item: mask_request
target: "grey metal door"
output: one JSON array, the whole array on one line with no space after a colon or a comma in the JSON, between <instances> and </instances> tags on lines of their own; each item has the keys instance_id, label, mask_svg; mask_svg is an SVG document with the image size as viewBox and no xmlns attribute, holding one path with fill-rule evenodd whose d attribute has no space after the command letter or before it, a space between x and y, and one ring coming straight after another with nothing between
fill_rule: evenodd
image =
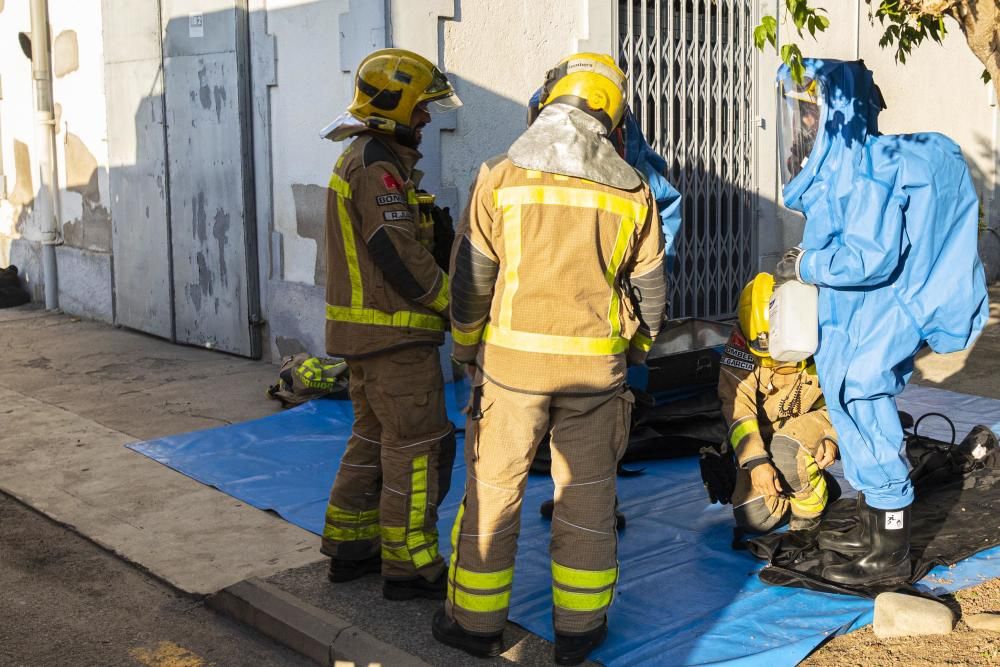
<instances>
[{"instance_id":1,"label":"grey metal door","mask_svg":"<svg viewBox=\"0 0 1000 667\"><path fill-rule=\"evenodd\" d=\"M248 106L247 18L244 0L159 0L104 0L104 17L116 300L116 321L122 325L181 342L254 357L261 355L255 221Z\"/></svg>"},{"instance_id":2,"label":"grey metal door","mask_svg":"<svg viewBox=\"0 0 1000 667\"><path fill-rule=\"evenodd\" d=\"M727 318L736 314L740 290L755 272L757 259L755 206L756 187L753 181L754 151L752 140L754 61L752 38L754 11L752 0L619 0L617 6L617 57L629 80L631 105L650 144L668 160L668 179L683 195L683 227L676 241L677 254L671 286L671 317Z\"/></svg>"},{"instance_id":3,"label":"grey metal door","mask_svg":"<svg viewBox=\"0 0 1000 667\"><path fill-rule=\"evenodd\" d=\"M255 357L260 356L256 238L248 104L248 22L244 1L161 0L165 99L176 340ZM210 4L214 11L202 10Z\"/></svg>"},{"instance_id":4,"label":"grey metal door","mask_svg":"<svg viewBox=\"0 0 1000 667\"><path fill-rule=\"evenodd\" d=\"M173 338L173 291L170 262L170 231L168 209L159 7L157 3L146 0L103 0L102 12L104 33L105 79L108 121L109 179L113 240L116 323L165 338Z\"/></svg>"}]
</instances>

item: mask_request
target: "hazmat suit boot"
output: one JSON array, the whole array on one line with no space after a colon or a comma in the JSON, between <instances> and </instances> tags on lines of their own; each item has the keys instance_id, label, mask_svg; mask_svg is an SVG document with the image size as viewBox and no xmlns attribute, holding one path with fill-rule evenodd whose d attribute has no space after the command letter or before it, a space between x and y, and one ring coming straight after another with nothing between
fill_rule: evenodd
<instances>
[{"instance_id":1,"label":"hazmat suit boot","mask_svg":"<svg viewBox=\"0 0 1000 667\"><path fill-rule=\"evenodd\" d=\"M576 665L581 663L587 658L591 651L600 646L606 638L608 627L606 617L600 626L585 633L575 634L555 633L554 660L557 665Z\"/></svg>"},{"instance_id":2,"label":"hazmat suit boot","mask_svg":"<svg viewBox=\"0 0 1000 667\"><path fill-rule=\"evenodd\" d=\"M352 581L370 574L378 574L381 570L381 557L377 555L371 557L359 560L348 560L336 558L331 558L329 566L328 579L331 583L342 583Z\"/></svg>"},{"instance_id":3,"label":"hazmat suit boot","mask_svg":"<svg viewBox=\"0 0 1000 667\"><path fill-rule=\"evenodd\" d=\"M446 595L447 579L447 571L442 571L440 575L432 581L419 577L400 579L385 579L383 585L383 598L388 600L401 601L421 598L435 600L444 600Z\"/></svg>"},{"instance_id":4,"label":"hazmat suit boot","mask_svg":"<svg viewBox=\"0 0 1000 667\"><path fill-rule=\"evenodd\" d=\"M880 585L903 582L909 579L912 569L909 552L910 534L911 506L890 510L882 510L869 507L865 503L862 515L869 541L867 550L858 557L844 564L827 566L823 571L823 577L832 582L851 585Z\"/></svg>"},{"instance_id":5,"label":"hazmat suit boot","mask_svg":"<svg viewBox=\"0 0 1000 667\"><path fill-rule=\"evenodd\" d=\"M859 520L851 528L845 531L829 530L821 531L818 537L818 544L821 549L847 555L857 555L865 553L868 547L867 524L864 517L865 505L863 498L863 494L859 493L857 499L856 513Z\"/></svg>"},{"instance_id":6,"label":"hazmat suit boot","mask_svg":"<svg viewBox=\"0 0 1000 667\"><path fill-rule=\"evenodd\" d=\"M476 657L486 658L498 656L503 650L503 633L476 633L465 630L454 620L449 618L443 607L435 612L432 624L432 633L436 640L451 647L456 648Z\"/></svg>"}]
</instances>

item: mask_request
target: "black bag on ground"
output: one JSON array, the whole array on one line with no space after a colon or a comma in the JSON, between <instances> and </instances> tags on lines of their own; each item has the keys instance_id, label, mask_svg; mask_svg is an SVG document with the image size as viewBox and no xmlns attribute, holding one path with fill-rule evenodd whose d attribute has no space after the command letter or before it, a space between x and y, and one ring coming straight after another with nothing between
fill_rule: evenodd
<instances>
[{"instance_id":1,"label":"black bag on ground","mask_svg":"<svg viewBox=\"0 0 1000 667\"><path fill-rule=\"evenodd\" d=\"M0 269L0 308L8 308L23 305L30 302L30 295L22 286L18 277L18 268L13 265L6 268Z\"/></svg>"},{"instance_id":2,"label":"black bag on ground","mask_svg":"<svg viewBox=\"0 0 1000 667\"><path fill-rule=\"evenodd\" d=\"M850 586L829 582L820 576L825 566L849 561L849 557L819 548L815 540L819 530L847 530L858 521L856 498L843 499L833 503L818 531L774 533L752 539L748 544L749 551L770 563L758 574L761 580L769 584L855 595L871 598L887 590L917 592L912 586L937 565L950 566L1000 542L1000 475L1000 450L997 446L997 436L985 426L976 426L958 446L913 434L907 436L907 455L913 465L912 478L916 495L911 517L911 577L906 584L880 587Z\"/></svg>"}]
</instances>

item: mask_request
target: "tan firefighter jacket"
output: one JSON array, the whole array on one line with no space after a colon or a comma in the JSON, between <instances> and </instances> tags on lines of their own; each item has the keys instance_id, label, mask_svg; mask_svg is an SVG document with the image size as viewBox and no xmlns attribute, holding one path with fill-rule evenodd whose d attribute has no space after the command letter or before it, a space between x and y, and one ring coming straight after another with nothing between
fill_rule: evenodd
<instances>
[{"instance_id":1,"label":"tan firefighter jacket","mask_svg":"<svg viewBox=\"0 0 1000 667\"><path fill-rule=\"evenodd\" d=\"M729 443L733 448L740 466L744 467L756 460L770 458L764 445L785 420L819 410L826 416L825 402L812 358L802 363L783 364L769 360L765 361L751 353L743 336L738 330L734 330L727 343L720 364L720 376L718 390L723 414L729 425ZM827 437L836 439L835 431L826 417Z\"/></svg>"},{"instance_id":2,"label":"tan firefighter jacket","mask_svg":"<svg viewBox=\"0 0 1000 667\"><path fill-rule=\"evenodd\" d=\"M329 355L354 358L412 344L442 344L448 305L448 276L438 267L432 255L433 223L419 211L422 196L415 192L420 173L413 169L421 154L387 136L363 133L349 145L337 162L329 184L327 210L326 350Z\"/></svg>"},{"instance_id":3,"label":"tan firefighter jacket","mask_svg":"<svg viewBox=\"0 0 1000 667\"><path fill-rule=\"evenodd\" d=\"M482 165L457 231L452 258L451 318L456 360L470 362L475 358L488 379L516 391L552 394L592 394L612 391L624 382L628 348L634 361L643 359L662 323L666 292L663 264L664 240L648 185L644 182L630 192L579 178L522 169L502 155ZM642 299L629 299L635 291L642 291Z\"/></svg>"}]
</instances>

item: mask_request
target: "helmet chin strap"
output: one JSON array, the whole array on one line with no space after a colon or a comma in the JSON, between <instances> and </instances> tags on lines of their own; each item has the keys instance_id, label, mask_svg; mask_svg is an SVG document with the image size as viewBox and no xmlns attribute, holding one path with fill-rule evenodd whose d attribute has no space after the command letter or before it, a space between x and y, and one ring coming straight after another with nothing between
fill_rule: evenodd
<instances>
[{"instance_id":1,"label":"helmet chin strap","mask_svg":"<svg viewBox=\"0 0 1000 667\"><path fill-rule=\"evenodd\" d=\"M376 117L370 117L365 121L367 126L371 129L380 132L393 135L399 143L409 147L416 148L418 142L415 131L412 127L397 122L391 119Z\"/></svg>"}]
</instances>

